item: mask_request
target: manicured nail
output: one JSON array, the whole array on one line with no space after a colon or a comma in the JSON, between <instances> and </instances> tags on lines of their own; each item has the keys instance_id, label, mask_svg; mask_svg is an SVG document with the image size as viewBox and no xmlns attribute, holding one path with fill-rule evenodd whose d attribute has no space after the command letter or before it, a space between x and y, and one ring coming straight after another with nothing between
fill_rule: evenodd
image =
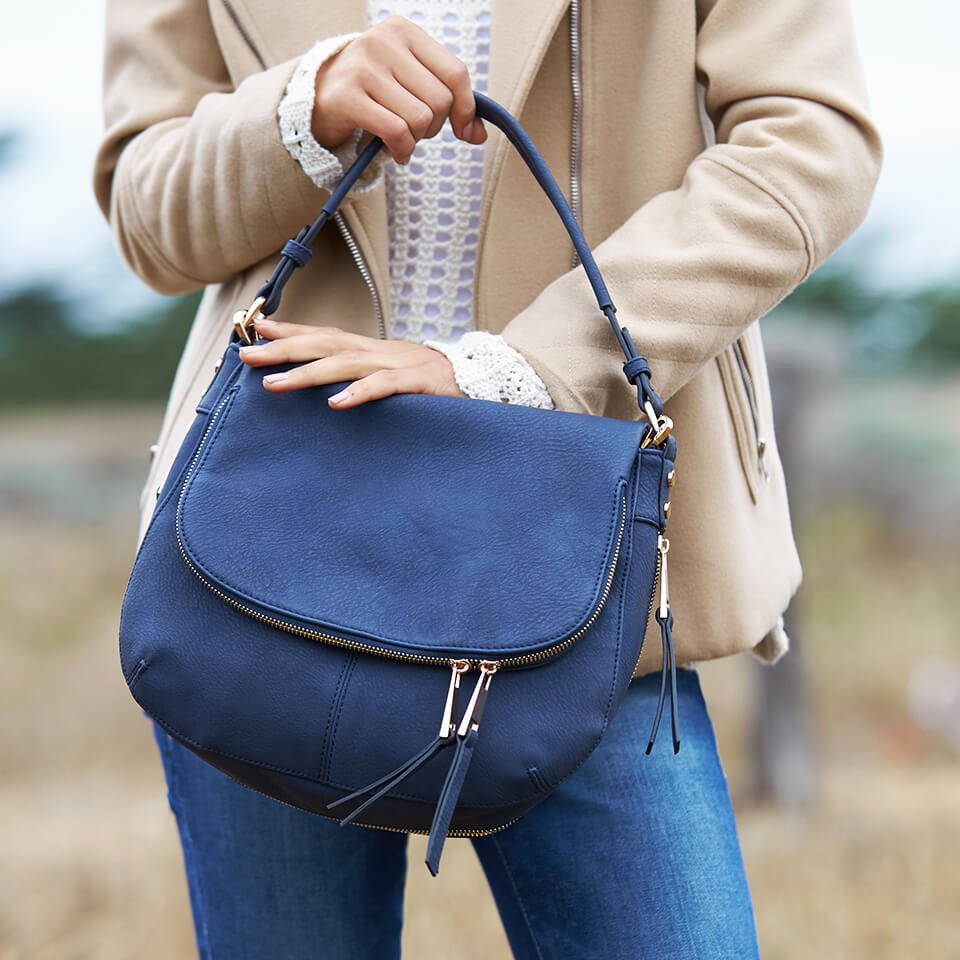
<instances>
[{"instance_id":1,"label":"manicured nail","mask_svg":"<svg viewBox=\"0 0 960 960\"><path fill-rule=\"evenodd\" d=\"M264 384L273 384L281 382L287 379L288 375L287 373L279 373L266 376L262 379Z\"/></svg>"},{"instance_id":2,"label":"manicured nail","mask_svg":"<svg viewBox=\"0 0 960 960\"><path fill-rule=\"evenodd\" d=\"M241 346L239 349L239 355L242 357L254 354L262 349L262 345L256 344L255 345Z\"/></svg>"},{"instance_id":3,"label":"manicured nail","mask_svg":"<svg viewBox=\"0 0 960 960\"><path fill-rule=\"evenodd\" d=\"M274 325L276 321L270 318L262 316L259 316L255 321L255 325L259 325L266 326Z\"/></svg>"},{"instance_id":4,"label":"manicured nail","mask_svg":"<svg viewBox=\"0 0 960 960\"><path fill-rule=\"evenodd\" d=\"M352 393L348 389L340 392L330 397L330 402L335 403L340 403L344 402L351 397Z\"/></svg>"}]
</instances>

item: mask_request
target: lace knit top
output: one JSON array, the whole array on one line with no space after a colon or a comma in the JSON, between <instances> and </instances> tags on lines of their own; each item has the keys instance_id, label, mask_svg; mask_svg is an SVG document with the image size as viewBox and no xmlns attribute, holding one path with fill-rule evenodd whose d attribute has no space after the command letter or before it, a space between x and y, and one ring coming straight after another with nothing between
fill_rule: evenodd
<instances>
[{"instance_id":1,"label":"lace knit top","mask_svg":"<svg viewBox=\"0 0 960 960\"><path fill-rule=\"evenodd\" d=\"M390 255L390 336L423 342L449 357L459 387L470 396L549 408L555 406L543 382L522 356L497 335L475 329L472 312L476 250L481 199L483 159L486 144L476 145L457 140L447 119L437 136L419 141L408 164L400 167L382 151L352 188L352 194L371 190L385 177ZM328 151L312 138L311 124L316 72L323 62L360 34L351 33L318 41L299 62L278 110L278 120L285 147L319 187L332 188L356 156L356 148L363 131L357 128L342 145ZM367 16L371 26L396 13L416 23L466 63L473 88L485 92L489 59L490 0L367 0Z\"/></svg>"}]
</instances>

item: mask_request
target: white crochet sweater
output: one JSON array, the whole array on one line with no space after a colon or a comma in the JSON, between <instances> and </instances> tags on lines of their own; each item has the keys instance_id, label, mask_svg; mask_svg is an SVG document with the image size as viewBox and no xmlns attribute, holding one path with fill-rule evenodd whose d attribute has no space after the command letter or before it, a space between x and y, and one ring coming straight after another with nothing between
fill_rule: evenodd
<instances>
[{"instance_id":1,"label":"white crochet sweater","mask_svg":"<svg viewBox=\"0 0 960 960\"><path fill-rule=\"evenodd\" d=\"M553 409L555 405L543 382L526 360L498 335L473 329L473 288L484 147L456 140L448 120L436 137L419 141L408 165L397 165L381 150L352 188L351 193L368 192L386 178L390 264L390 336L424 342L448 356L459 388L468 396ZM356 157L358 143L364 131L357 127L343 144L328 151L313 138L311 124L317 69L360 33L349 33L320 40L305 54L293 74L277 111L283 144L318 188L332 189ZM386 0L367 0L367 15L371 25L397 12L409 18L466 63L474 89L485 90L489 58L490 0Z\"/></svg>"}]
</instances>

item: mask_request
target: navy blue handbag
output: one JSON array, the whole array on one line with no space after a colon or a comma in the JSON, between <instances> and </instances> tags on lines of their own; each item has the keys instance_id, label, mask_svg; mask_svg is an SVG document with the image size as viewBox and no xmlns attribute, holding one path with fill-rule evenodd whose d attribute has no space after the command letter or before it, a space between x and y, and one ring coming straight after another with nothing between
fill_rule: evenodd
<instances>
[{"instance_id":1,"label":"navy blue handbag","mask_svg":"<svg viewBox=\"0 0 960 960\"><path fill-rule=\"evenodd\" d=\"M284 246L279 265L250 310L239 313L222 361L163 485L126 588L119 628L124 677L138 704L172 737L243 785L295 807L347 823L429 835L426 864L435 876L445 836L479 836L507 827L554 791L594 750L627 691L655 600L664 652L659 702L647 753L652 748L670 679L674 753L678 750L676 680L667 592L666 529L676 443L643 359L617 317L595 261L557 184L528 136L512 116L487 96L475 92L478 115L503 129L559 212L625 356L624 375L636 388L642 417L632 421L452 396L398 394L337 412L326 401L344 382L271 395L260 383L264 370L241 363L237 348L251 339L253 317L275 312L284 283L309 258L312 241L383 142L374 137L332 193L316 222Z\"/></svg>"}]
</instances>

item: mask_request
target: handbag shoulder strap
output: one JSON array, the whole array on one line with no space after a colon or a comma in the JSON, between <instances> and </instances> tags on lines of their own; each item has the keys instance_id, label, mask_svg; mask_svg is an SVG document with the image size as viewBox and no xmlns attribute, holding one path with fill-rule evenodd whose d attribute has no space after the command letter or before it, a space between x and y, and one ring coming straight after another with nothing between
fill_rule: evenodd
<instances>
[{"instance_id":1,"label":"handbag shoulder strap","mask_svg":"<svg viewBox=\"0 0 960 960\"><path fill-rule=\"evenodd\" d=\"M622 369L628 381L637 387L639 405L657 432L652 442L660 443L669 432L669 419L663 416L663 404L650 384L650 368L645 359L639 355L627 329L618 324L615 307L581 229L553 175L531 139L517 120L497 102L480 92L474 91L477 115L498 127L517 150L556 209L575 247L601 310L609 321L626 359ZM270 279L259 291L254 305L236 325L237 333L244 337L257 311L266 316L275 312L279 305L283 287L296 269L305 265L312 255L312 244L327 221L335 212L355 182L383 145L381 137L374 137L357 158L329 196L315 222L303 228L297 236L284 244L281 257Z\"/></svg>"}]
</instances>

